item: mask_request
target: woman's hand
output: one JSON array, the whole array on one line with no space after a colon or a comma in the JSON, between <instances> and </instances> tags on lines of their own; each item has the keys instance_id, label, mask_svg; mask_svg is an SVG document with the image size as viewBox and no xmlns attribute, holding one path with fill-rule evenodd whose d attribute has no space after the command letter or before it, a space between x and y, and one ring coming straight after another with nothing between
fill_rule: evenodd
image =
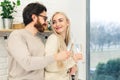
<instances>
[{"instance_id":1,"label":"woman's hand","mask_svg":"<svg viewBox=\"0 0 120 80\"><path fill-rule=\"evenodd\" d=\"M75 74L77 70L77 66L72 66L74 67L70 68L70 75L75 75Z\"/></svg>"}]
</instances>

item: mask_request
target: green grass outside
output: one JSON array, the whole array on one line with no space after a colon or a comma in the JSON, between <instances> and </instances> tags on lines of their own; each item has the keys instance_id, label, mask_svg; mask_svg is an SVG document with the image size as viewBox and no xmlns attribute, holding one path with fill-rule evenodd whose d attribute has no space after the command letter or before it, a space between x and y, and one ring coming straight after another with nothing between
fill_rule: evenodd
<instances>
[{"instance_id":1,"label":"green grass outside","mask_svg":"<svg viewBox=\"0 0 120 80\"><path fill-rule=\"evenodd\" d=\"M101 51L95 52L91 52L90 55L90 68L95 68L99 62L106 63L108 60L113 59L120 58L120 49L109 49L107 50L106 50L102 52Z\"/></svg>"}]
</instances>

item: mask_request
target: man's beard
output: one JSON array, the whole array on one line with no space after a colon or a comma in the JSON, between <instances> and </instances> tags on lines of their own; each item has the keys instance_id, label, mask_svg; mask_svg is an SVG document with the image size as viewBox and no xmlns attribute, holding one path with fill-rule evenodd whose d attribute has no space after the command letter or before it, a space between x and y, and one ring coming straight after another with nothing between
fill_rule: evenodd
<instances>
[{"instance_id":1,"label":"man's beard","mask_svg":"<svg viewBox=\"0 0 120 80\"><path fill-rule=\"evenodd\" d=\"M45 28L43 28L47 25L44 23L45 24L41 24L38 20L37 23L33 26L40 32L44 32Z\"/></svg>"}]
</instances>

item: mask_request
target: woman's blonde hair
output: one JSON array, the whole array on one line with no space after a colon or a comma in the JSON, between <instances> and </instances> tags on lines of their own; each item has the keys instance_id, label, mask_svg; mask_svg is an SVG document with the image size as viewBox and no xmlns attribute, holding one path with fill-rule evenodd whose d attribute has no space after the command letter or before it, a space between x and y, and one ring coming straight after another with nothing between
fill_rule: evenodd
<instances>
[{"instance_id":1,"label":"woman's blonde hair","mask_svg":"<svg viewBox=\"0 0 120 80\"><path fill-rule=\"evenodd\" d=\"M56 32L52 26L53 33L54 32L58 37L59 42L60 41L58 45L59 47L58 48L58 52L68 49L65 47L69 45L68 44L70 40L70 21L66 15L64 14L66 13L61 12L57 12L53 14L51 22L52 21L53 21L54 16L58 14L59 14L63 15L66 19L66 20L69 24L67 27L65 38L65 40L63 40L62 36L56 33ZM64 65L65 64L61 61L59 61L57 62L58 66L58 67L62 68Z\"/></svg>"}]
</instances>

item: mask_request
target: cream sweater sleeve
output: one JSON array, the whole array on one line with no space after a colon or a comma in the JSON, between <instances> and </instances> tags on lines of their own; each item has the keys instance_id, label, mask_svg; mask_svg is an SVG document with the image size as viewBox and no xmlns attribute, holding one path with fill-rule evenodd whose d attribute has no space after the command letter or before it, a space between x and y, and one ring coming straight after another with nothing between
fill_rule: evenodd
<instances>
[{"instance_id":1,"label":"cream sweater sleeve","mask_svg":"<svg viewBox=\"0 0 120 80\"><path fill-rule=\"evenodd\" d=\"M45 49L45 55L52 55L58 52L58 43L57 36L54 34L53 34L49 36L46 42Z\"/></svg>"},{"instance_id":2,"label":"cream sweater sleeve","mask_svg":"<svg viewBox=\"0 0 120 80\"><path fill-rule=\"evenodd\" d=\"M53 55L45 56L38 57L36 56L31 56L29 51L28 50L27 46L25 42L25 39L24 41L20 34L16 31L15 31L10 34L12 35L10 35L7 43L8 51L13 58L19 63L19 66L20 64L23 68L24 69L27 71L28 71L34 70L41 69L45 68L48 64L54 62L55 60L54 61L54 56Z\"/></svg>"},{"instance_id":3,"label":"cream sweater sleeve","mask_svg":"<svg viewBox=\"0 0 120 80\"><path fill-rule=\"evenodd\" d=\"M46 56L54 54L58 52L58 40L56 35L55 34L51 34L53 35L50 35L46 42L45 50L45 54ZM50 72L54 72L59 71L58 66L57 68L57 63L56 62L49 64L46 68L45 67L46 71Z\"/></svg>"},{"instance_id":4,"label":"cream sweater sleeve","mask_svg":"<svg viewBox=\"0 0 120 80\"><path fill-rule=\"evenodd\" d=\"M59 44L57 36L54 34L52 34L47 40L45 50L46 55L45 53L46 56L54 54L58 52L58 44ZM56 62L49 64L46 68L45 67L46 71L51 72L56 72L62 70L58 68L57 63L58 62ZM73 61L72 57L71 57L65 61L64 62L65 66L64 69L67 70L72 67L76 64L74 60Z\"/></svg>"}]
</instances>

